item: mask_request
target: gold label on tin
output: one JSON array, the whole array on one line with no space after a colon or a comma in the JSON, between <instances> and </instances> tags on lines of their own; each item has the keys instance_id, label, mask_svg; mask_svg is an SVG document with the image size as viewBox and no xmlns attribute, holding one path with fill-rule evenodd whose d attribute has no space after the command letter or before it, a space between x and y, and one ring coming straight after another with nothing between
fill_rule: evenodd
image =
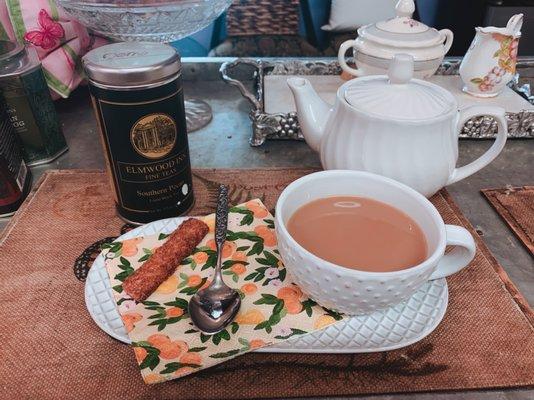
<instances>
[{"instance_id":1,"label":"gold label on tin","mask_svg":"<svg viewBox=\"0 0 534 400\"><path fill-rule=\"evenodd\" d=\"M141 155L150 159L158 159L167 156L171 151L175 144L177 136L177 128L173 119L169 116L165 114L150 114L139 119L133 126L130 133L130 140L135 150Z\"/></svg>"}]
</instances>

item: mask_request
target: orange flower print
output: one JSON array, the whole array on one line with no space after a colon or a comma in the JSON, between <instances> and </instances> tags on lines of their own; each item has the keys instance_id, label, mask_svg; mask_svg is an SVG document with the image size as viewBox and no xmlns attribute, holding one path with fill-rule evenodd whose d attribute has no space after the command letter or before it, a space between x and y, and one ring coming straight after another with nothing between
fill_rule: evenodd
<instances>
[{"instance_id":1,"label":"orange flower print","mask_svg":"<svg viewBox=\"0 0 534 400\"><path fill-rule=\"evenodd\" d=\"M203 220L208 226L210 234L214 232L215 224L215 217L214 215L210 215L206 217Z\"/></svg>"},{"instance_id":2,"label":"orange flower print","mask_svg":"<svg viewBox=\"0 0 534 400\"><path fill-rule=\"evenodd\" d=\"M177 276L173 275L172 274L169 278L162 283L160 285L156 290L155 293L164 294L169 294L175 292L177 288L179 281Z\"/></svg>"},{"instance_id":3,"label":"orange flower print","mask_svg":"<svg viewBox=\"0 0 534 400\"><path fill-rule=\"evenodd\" d=\"M165 379L162 375L155 373L151 373L143 377L145 383L150 384L159 383L164 381Z\"/></svg>"},{"instance_id":4,"label":"orange flower print","mask_svg":"<svg viewBox=\"0 0 534 400\"><path fill-rule=\"evenodd\" d=\"M238 275L240 275L246 272L246 268L244 264L238 263L237 263L233 265L232 264L231 271Z\"/></svg>"},{"instance_id":5,"label":"orange flower print","mask_svg":"<svg viewBox=\"0 0 534 400\"><path fill-rule=\"evenodd\" d=\"M144 239L142 238L132 238L134 239L129 239L122 242L122 252L121 254L126 257L130 257L135 255L138 251L137 244L138 244Z\"/></svg>"},{"instance_id":6,"label":"orange flower print","mask_svg":"<svg viewBox=\"0 0 534 400\"><path fill-rule=\"evenodd\" d=\"M139 362L137 363L141 363L145 358L147 354L147 350L141 347L134 347L134 351L136 359Z\"/></svg>"},{"instance_id":7,"label":"orange flower print","mask_svg":"<svg viewBox=\"0 0 534 400\"><path fill-rule=\"evenodd\" d=\"M194 260L196 264L205 264L208 259L208 254L204 252L198 252L193 255L193 260Z\"/></svg>"},{"instance_id":8,"label":"orange flower print","mask_svg":"<svg viewBox=\"0 0 534 400\"><path fill-rule=\"evenodd\" d=\"M160 351L160 358L165 359L174 359L180 357L180 356L183 352L182 348L180 346L176 346L173 342L171 342L161 346Z\"/></svg>"},{"instance_id":9,"label":"orange flower print","mask_svg":"<svg viewBox=\"0 0 534 400\"><path fill-rule=\"evenodd\" d=\"M256 309L251 309L244 313L238 313L238 314L235 319L235 322L241 325L256 325L264 321L265 317L260 310Z\"/></svg>"},{"instance_id":10,"label":"orange flower print","mask_svg":"<svg viewBox=\"0 0 534 400\"><path fill-rule=\"evenodd\" d=\"M257 286L253 283L246 283L241 287L241 291L246 295L250 295L254 294L257 290Z\"/></svg>"},{"instance_id":11,"label":"orange flower print","mask_svg":"<svg viewBox=\"0 0 534 400\"><path fill-rule=\"evenodd\" d=\"M225 258L230 258L234 253L237 247L235 243L226 241L223 246L222 253L222 257ZM211 250L216 251L216 244L214 239L210 239L206 244Z\"/></svg>"},{"instance_id":12,"label":"orange flower print","mask_svg":"<svg viewBox=\"0 0 534 400\"><path fill-rule=\"evenodd\" d=\"M184 354L180 357L179 362L185 364L190 364L201 365L202 361L201 357L198 353L194 352L195 353L189 353L189 352Z\"/></svg>"},{"instance_id":13,"label":"orange flower print","mask_svg":"<svg viewBox=\"0 0 534 400\"><path fill-rule=\"evenodd\" d=\"M179 317L183 315L184 314L184 310L181 308L177 307L173 307L171 308L166 310L165 315L170 318L175 317Z\"/></svg>"},{"instance_id":14,"label":"orange flower print","mask_svg":"<svg viewBox=\"0 0 534 400\"><path fill-rule=\"evenodd\" d=\"M201 283L202 279L199 275L191 275L188 277L187 286L190 287L195 287L199 285Z\"/></svg>"},{"instance_id":15,"label":"orange flower print","mask_svg":"<svg viewBox=\"0 0 534 400\"><path fill-rule=\"evenodd\" d=\"M237 261L241 261L245 262L247 261L247 257L245 253L240 251L236 252L235 252L232 257L232 260Z\"/></svg>"},{"instance_id":16,"label":"orange flower print","mask_svg":"<svg viewBox=\"0 0 534 400\"><path fill-rule=\"evenodd\" d=\"M251 349L255 349L260 348L266 345L266 344L267 343L260 339L251 339L249 343Z\"/></svg>"},{"instance_id":17,"label":"orange flower print","mask_svg":"<svg viewBox=\"0 0 534 400\"><path fill-rule=\"evenodd\" d=\"M211 250L216 251L216 244L215 239L210 239L206 244L206 246L210 248Z\"/></svg>"},{"instance_id":18,"label":"orange flower print","mask_svg":"<svg viewBox=\"0 0 534 400\"><path fill-rule=\"evenodd\" d=\"M131 332L133 329L136 323L142 320L142 315L138 313L128 313L121 316L124 324L127 331L127 332Z\"/></svg>"},{"instance_id":19,"label":"orange flower print","mask_svg":"<svg viewBox=\"0 0 534 400\"><path fill-rule=\"evenodd\" d=\"M279 289L277 293L277 297L285 301L288 300L300 300L300 298L304 295L299 287L295 285L290 285L292 286L283 287Z\"/></svg>"},{"instance_id":20,"label":"orange flower print","mask_svg":"<svg viewBox=\"0 0 534 400\"><path fill-rule=\"evenodd\" d=\"M194 369L196 368L188 367L182 367L175 371L173 374L176 377L181 377L191 373L196 370Z\"/></svg>"},{"instance_id":21,"label":"orange flower print","mask_svg":"<svg viewBox=\"0 0 534 400\"><path fill-rule=\"evenodd\" d=\"M150 345L156 348L160 349L162 345L166 344L171 342L169 337L167 335L161 334L153 334L148 337L147 340Z\"/></svg>"},{"instance_id":22,"label":"orange flower print","mask_svg":"<svg viewBox=\"0 0 534 400\"><path fill-rule=\"evenodd\" d=\"M289 314L297 314L301 312L303 308L302 303L301 305L300 299L303 295L302 292L298 286L293 285L291 286L283 287L277 291L277 297L284 300L284 306Z\"/></svg>"},{"instance_id":23,"label":"orange flower print","mask_svg":"<svg viewBox=\"0 0 534 400\"><path fill-rule=\"evenodd\" d=\"M265 225L258 225L254 230L254 232L264 240L264 245L270 247L276 246L277 242L276 236L273 230L269 228Z\"/></svg>"},{"instance_id":24,"label":"orange flower print","mask_svg":"<svg viewBox=\"0 0 534 400\"><path fill-rule=\"evenodd\" d=\"M186 343L180 340L175 341L166 343L161 345L159 349L160 351L160 358L165 359L174 359L178 358L188 351L188 347Z\"/></svg>"},{"instance_id":25,"label":"orange flower print","mask_svg":"<svg viewBox=\"0 0 534 400\"><path fill-rule=\"evenodd\" d=\"M252 200L248 202L245 205L249 210L253 212L255 218L257 218L261 219L267 217L268 213L267 209L260 205L257 201Z\"/></svg>"},{"instance_id":26,"label":"orange flower print","mask_svg":"<svg viewBox=\"0 0 534 400\"><path fill-rule=\"evenodd\" d=\"M314 326L315 329L320 329L330 325L334 323L336 321L335 320L332 316L328 315L322 315L315 321Z\"/></svg>"},{"instance_id":27,"label":"orange flower print","mask_svg":"<svg viewBox=\"0 0 534 400\"><path fill-rule=\"evenodd\" d=\"M302 311L303 307L301 303L297 300L291 299L287 299L289 300L284 300L284 306L289 314L298 314Z\"/></svg>"}]
</instances>

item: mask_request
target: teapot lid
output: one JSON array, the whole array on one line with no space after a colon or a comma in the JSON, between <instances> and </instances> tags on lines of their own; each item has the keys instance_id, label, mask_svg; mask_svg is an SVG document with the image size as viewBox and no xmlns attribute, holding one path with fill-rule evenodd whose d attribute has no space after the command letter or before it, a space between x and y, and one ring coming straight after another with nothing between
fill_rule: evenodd
<instances>
[{"instance_id":1,"label":"teapot lid","mask_svg":"<svg viewBox=\"0 0 534 400\"><path fill-rule=\"evenodd\" d=\"M415 10L415 5L413 0L399 0L396 6L396 17L383 21L361 27L358 31L359 37L385 45L400 47L417 48L431 46L444 42L444 38L437 30L428 26L421 22L412 19L412 15Z\"/></svg>"},{"instance_id":2,"label":"teapot lid","mask_svg":"<svg viewBox=\"0 0 534 400\"><path fill-rule=\"evenodd\" d=\"M412 79L414 68L414 58L408 54L396 54L390 63L388 75L377 75L354 79L348 82L344 92L345 101L353 107L369 115L390 119L409 121L417 121L431 119L447 114L457 108L456 100L449 92L439 86L429 82L417 79Z\"/></svg>"}]
</instances>

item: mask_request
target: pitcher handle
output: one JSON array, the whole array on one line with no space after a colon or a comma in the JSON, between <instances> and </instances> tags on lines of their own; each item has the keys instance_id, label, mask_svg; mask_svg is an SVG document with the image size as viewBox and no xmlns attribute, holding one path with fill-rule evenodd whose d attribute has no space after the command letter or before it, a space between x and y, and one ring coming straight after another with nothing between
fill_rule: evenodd
<instances>
[{"instance_id":1,"label":"pitcher handle","mask_svg":"<svg viewBox=\"0 0 534 400\"><path fill-rule=\"evenodd\" d=\"M446 185L449 185L465 178L480 170L494 160L501 152L507 140L507 123L505 117L505 110L500 107L478 106L472 106L461 110L457 127L457 130L461 130L466 121L474 117L488 115L493 117L497 120L498 129L497 136L492 146L481 156L467 165L454 169L451 174Z\"/></svg>"},{"instance_id":2,"label":"pitcher handle","mask_svg":"<svg viewBox=\"0 0 534 400\"><path fill-rule=\"evenodd\" d=\"M452 45L454 37L454 35L452 31L448 29L442 29L439 31L440 35L444 36L444 43L443 41L444 49L444 55L446 55L450 49Z\"/></svg>"},{"instance_id":3,"label":"pitcher handle","mask_svg":"<svg viewBox=\"0 0 534 400\"><path fill-rule=\"evenodd\" d=\"M437 267L428 280L443 278L453 274L459 271L468 265L474 258L476 251L476 244L471 234L465 228L454 225L445 225L447 240L446 242L447 246L454 246L454 248L443 256L439 262Z\"/></svg>"},{"instance_id":4,"label":"pitcher handle","mask_svg":"<svg viewBox=\"0 0 534 400\"><path fill-rule=\"evenodd\" d=\"M345 60L345 55L348 49L354 46L355 40L347 40L341 44L338 53L338 61L342 69L343 70L348 73L357 77L362 75L362 72L360 70L353 68L349 66L348 65Z\"/></svg>"},{"instance_id":5,"label":"pitcher handle","mask_svg":"<svg viewBox=\"0 0 534 400\"><path fill-rule=\"evenodd\" d=\"M510 35L514 36L518 36L522 27L523 23L523 14L514 14L509 20L507 24L506 29Z\"/></svg>"}]
</instances>

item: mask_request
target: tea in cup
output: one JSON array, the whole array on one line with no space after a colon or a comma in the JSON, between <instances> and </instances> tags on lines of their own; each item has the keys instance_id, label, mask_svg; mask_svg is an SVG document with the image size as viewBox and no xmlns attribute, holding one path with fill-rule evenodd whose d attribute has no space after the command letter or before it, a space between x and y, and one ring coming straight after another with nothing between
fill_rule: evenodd
<instances>
[{"instance_id":1,"label":"tea in cup","mask_svg":"<svg viewBox=\"0 0 534 400\"><path fill-rule=\"evenodd\" d=\"M374 174L360 171L332 170L307 175L290 184L282 193L277 203L275 217L275 227L278 239L280 254L288 272L304 292L322 306L351 315L364 314L395 305L411 297L427 280L442 278L461 270L474 258L476 247L472 236L465 228L445 224L437 210L425 197L402 183ZM445 255L446 245L455 247Z\"/></svg>"}]
</instances>

